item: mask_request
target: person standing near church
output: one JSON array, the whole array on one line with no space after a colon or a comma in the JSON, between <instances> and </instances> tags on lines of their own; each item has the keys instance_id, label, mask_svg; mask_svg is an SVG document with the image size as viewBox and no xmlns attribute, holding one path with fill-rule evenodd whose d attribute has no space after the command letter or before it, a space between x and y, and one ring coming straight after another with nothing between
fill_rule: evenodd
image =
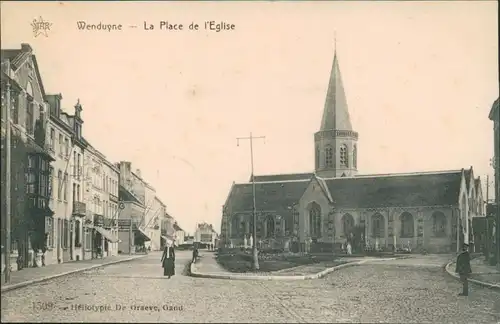
<instances>
[{"instance_id":1,"label":"person standing near church","mask_svg":"<svg viewBox=\"0 0 500 324\"><path fill-rule=\"evenodd\" d=\"M463 291L458 295L463 296L468 296L468 278L472 272L470 262L470 255L468 249L468 244L464 244L462 252L458 255L456 263L456 267L455 272L460 275L460 279L463 285Z\"/></svg>"},{"instance_id":2,"label":"person standing near church","mask_svg":"<svg viewBox=\"0 0 500 324\"><path fill-rule=\"evenodd\" d=\"M165 246L163 254L161 260L162 266L164 270L164 276L168 276L168 280L169 278L170 280L171 276L175 275L175 253L173 244L169 243L168 241L166 246Z\"/></svg>"}]
</instances>

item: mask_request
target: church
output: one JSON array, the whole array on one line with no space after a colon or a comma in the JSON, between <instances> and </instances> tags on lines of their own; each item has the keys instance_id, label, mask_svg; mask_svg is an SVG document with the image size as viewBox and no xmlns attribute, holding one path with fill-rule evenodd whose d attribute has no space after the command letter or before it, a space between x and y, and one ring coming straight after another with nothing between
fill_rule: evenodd
<instances>
[{"instance_id":1,"label":"church","mask_svg":"<svg viewBox=\"0 0 500 324\"><path fill-rule=\"evenodd\" d=\"M330 251L338 248L348 240L356 242L360 249L371 247L381 250L391 250L395 248L410 248L414 251L425 251L432 253L457 251L463 243L473 244L472 217L485 215L480 178L475 178L472 167L466 169L396 174L384 174L366 175L358 174L358 134L352 127L337 56L335 51L320 128L314 135L315 163L314 172L289 174L257 175L247 183L233 183L223 207L221 227L221 246L236 247L252 244L253 216L253 186L254 181L257 221L257 248L262 249L283 249L287 251Z\"/></svg>"}]
</instances>

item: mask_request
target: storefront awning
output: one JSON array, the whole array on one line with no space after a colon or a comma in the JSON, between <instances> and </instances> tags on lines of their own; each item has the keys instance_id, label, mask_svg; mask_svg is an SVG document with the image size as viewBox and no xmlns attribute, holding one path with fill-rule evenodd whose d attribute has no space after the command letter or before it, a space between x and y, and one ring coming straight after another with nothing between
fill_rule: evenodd
<instances>
[{"instance_id":1,"label":"storefront awning","mask_svg":"<svg viewBox=\"0 0 500 324\"><path fill-rule=\"evenodd\" d=\"M96 231L97 231L104 237L109 241L112 243L115 243L119 241L118 238L114 237L113 236L110 232L101 227L95 226L94 227Z\"/></svg>"},{"instance_id":2,"label":"storefront awning","mask_svg":"<svg viewBox=\"0 0 500 324\"><path fill-rule=\"evenodd\" d=\"M140 234L138 235L142 236L143 240L146 241L151 241L151 238L140 228L135 227L135 229L134 227L135 233Z\"/></svg>"}]
</instances>

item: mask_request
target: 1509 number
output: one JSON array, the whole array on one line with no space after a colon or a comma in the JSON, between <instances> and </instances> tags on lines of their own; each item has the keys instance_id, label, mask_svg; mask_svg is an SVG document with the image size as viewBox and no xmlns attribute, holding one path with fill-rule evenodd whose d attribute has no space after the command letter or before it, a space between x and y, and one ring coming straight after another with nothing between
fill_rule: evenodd
<instances>
[{"instance_id":1,"label":"1509 number","mask_svg":"<svg viewBox=\"0 0 500 324\"><path fill-rule=\"evenodd\" d=\"M33 309L39 311L49 311L55 308L55 307L54 303L50 302L33 302L32 305Z\"/></svg>"}]
</instances>

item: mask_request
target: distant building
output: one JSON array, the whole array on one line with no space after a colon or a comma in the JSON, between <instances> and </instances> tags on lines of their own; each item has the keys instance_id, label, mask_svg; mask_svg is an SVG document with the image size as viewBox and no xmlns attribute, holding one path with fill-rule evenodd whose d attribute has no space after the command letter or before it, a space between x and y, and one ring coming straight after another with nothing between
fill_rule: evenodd
<instances>
[{"instance_id":1,"label":"distant building","mask_svg":"<svg viewBox=\"0 0 500 324\"><path fill-rule=\"evenodd\" d=\"M489 119L493 121L494 146L494 150L493 167L495 171L495 190L496 212L494 217L496 226L496 236L494 239L496 245L496 249L495 253L498 266L500 267L500 117L499 98L497 98L493 104L491 110L489 114Z\"/></svg>"},{"instance_id":2,"label":"distant building","mask_svg":"<svg viewBox=\"0 0 500 324\"><path fill-rule=\"evenodd\" d=\"M204 223L200 223L202 224L197 224L194 236L194 241L195 243L199 243L201 245L205 245L210 249L214 249L218 240L218 235L216 231L214 229L212 224Z\"/></svg>"}]
</instances>

